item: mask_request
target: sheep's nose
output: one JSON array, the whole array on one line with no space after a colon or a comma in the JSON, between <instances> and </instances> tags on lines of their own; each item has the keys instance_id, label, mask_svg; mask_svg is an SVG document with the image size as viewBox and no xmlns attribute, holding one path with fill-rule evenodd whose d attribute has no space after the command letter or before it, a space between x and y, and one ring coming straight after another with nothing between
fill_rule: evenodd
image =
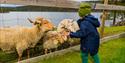
<instances>
[{"instance_id":1,"label":"sheep's nose","mask_svg":"<svg viewBox=\"0 0 125 63\"><path fill-rule=\"evenodd\" d=\"M53 30L54 28L54 26L52 25L48 25L49 28Z\"/></svg>"}]
</instances>

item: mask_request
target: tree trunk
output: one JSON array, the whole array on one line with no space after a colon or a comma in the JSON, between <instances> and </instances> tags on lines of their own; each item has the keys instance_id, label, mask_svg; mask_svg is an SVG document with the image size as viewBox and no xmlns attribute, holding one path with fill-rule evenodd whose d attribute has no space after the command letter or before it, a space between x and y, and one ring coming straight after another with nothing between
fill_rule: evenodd
<instances>
[{"instance_id":1,"label":"tree trunk","mask_svg":"<svg viewBox=\"0 0 125 63\"><path fill-rule=\"evenodd\" d=\"M113 22L113 27L115 25L116 19L116 11L112 12L114 13Z\"/></svg>"}]
</instances>

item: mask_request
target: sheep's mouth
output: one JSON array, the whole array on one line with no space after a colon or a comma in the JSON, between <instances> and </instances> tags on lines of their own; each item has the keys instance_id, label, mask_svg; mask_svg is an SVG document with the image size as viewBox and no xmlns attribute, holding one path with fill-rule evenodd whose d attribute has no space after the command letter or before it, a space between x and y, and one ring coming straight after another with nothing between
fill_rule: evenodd
<instances>
[{"instance_id":1,"label":"sheep's mouth","mask_svg":"<svg viewBox=\"0 0 125 63\"><path fill-rule=\"evenodd\" d=\"M49 31L54 31L55 29L56 28L53 27L49 28L48 32Z\"/></svg>"},{"instance_id":2,"label":"sheep's mouth","mask_svg":"<svg viewBox=\"0 0 125 63\"><path fill-rule=\"evenodd\" d=\"M52 30L48 30L46 31L44 32L46 33L50 31L54 31Z\"/></svg>"}]
</instances>

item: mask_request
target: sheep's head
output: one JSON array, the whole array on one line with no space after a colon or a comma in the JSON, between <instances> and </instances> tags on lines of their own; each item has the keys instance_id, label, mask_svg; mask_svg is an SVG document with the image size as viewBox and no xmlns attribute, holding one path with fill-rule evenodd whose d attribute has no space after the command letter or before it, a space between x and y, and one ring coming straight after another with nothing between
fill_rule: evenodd
<instances>
[{"instance_id":1,"label":"sheep's head","mask_svg":"<svg viewBox=\"0 0 125 63\"><path fill-rule=\"evenodd\" d=\"M63 34L58 33L56 37L55 35L56 40L58 40L58 43L63 44L65 40L66 41L67 40L66 36L62 35Z\"/></svg>"},{"instance_id":2,"label":"sheep's head","mask_svg":"<svg viewBox=\"0 0 125 63\"><path fill-rule=\"evenodd\" d=\"M47 31L50 30L51 30L55 27L54 26L52 23L45 19L40 17L38 17L34 20L36 21L33 21L29 19L27 19L31 22L29 23L32 23L36 26L41 30L43 30L43 29Z\"/></svg>"},{"instance_id":3,"label":"sheep's head","mask_svg":"<svg viewBox=\"0 0 125 63\"><path fill-rule=\"evenodd\" d=\"M75 27L74 22L74 20L72 19L65 19L61 21L58 26L58 30L67 29L73 32L75 32L76 31L74 25Z\"/></svg>"}]
</instances>

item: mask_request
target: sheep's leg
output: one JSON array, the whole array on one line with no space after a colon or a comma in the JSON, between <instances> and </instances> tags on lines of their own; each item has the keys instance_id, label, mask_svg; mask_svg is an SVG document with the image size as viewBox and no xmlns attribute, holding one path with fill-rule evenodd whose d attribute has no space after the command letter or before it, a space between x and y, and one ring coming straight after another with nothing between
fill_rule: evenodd
<instances>
[{"instance_id":1,"label":"sheep's leg","mask_svg":"<svg viewBox=\"0 0 125 63\"><path fill-rule=\"evenodd\" d=\"M45 49L45 52L43 53L47 54L48 50L49 49Z\"/></svg>"},{"instance_id":2,"label":"sheep's leg","mask_svg":"<svg viewBox=\"0 0 125 63\"><path fill-rule=\"evenodd\" d=\"M23 50L20 46L17 46L16 49L19 57L18 58L18 62L22 60L22 56Z\"/></svg>"},{"instance_id":3,"label":"sheep's leg","mask_svg":"<svg viewBox=\"0 0 125 63\"><path fill-rule=\"evenodd\" d=\"M22 52L18 50L17 52L19 57L18 56L18 62L21 63L19 61L21 61L22 57Z\"/></svg>"},{"instance_id":4,"label":"sheep's leg","mask_svg":"<svg viewBox=\"0 0 125 63\"><path fill-rule=\"evenodd\" d=\"M31 50L27 49L27 55L28 55L27 57L29 60L30 56L30 51ZM26 63L31 63L29 61Z\"/></svg>"},{"instance_id":5,"label":"sheep's leg","mask_svg":"<svg viewBox=\"0 0 125 63\"><path fill-rule=\"evenodd\" d=\"M30 51L31 50L27 49L27 55L28 55L27 57L29 60L30 56Z\"/></svg>"},{"instance_id":6,"label":"sheep's leg","mask_svg":"<svg viewBox=\"0 0 125 63\"><path fill-rule=\"evenodd\" d=\"M20 63L19 61L21 61L22 57L20 55L18 58L18 61Z\"/></svg>"},{"instance_id":7,"label":"sheep's leg","mask_svg":"<svg viewBox=\"0 0 125 63\"><path fill-rule=\"evenodd\" d=\"M50 48L49 53L51 53L52 52Z\"/></svg>"}]
</instances>

